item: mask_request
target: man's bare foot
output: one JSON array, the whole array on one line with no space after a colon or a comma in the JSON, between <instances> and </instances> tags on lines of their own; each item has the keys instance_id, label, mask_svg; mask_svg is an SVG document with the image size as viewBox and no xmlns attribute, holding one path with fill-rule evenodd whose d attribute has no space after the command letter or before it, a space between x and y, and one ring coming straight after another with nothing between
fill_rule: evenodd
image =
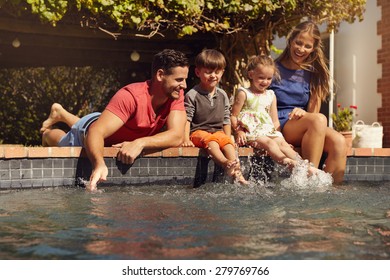
<instances>
[{"instance_id":1,"label":"man's bare foot","mask_svg":"<svg viewBox=\"0 0 390 280\"><path fill-rule=\"evenodd\" d=\"M46 130L50 128L51 128L52 125L62 120L61 117L61 111L63 111L64 110L62 106L60 104L56 103L54 103L51 107L50 115L49 116L42 124L40 131L42 133Z\"/></svg>"}]
</instances>

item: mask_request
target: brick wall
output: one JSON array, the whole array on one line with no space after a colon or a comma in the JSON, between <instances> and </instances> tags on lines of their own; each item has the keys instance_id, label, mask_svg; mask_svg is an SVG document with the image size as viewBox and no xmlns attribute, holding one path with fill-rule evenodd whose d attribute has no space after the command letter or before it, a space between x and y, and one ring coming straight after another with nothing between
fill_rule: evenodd
<instances>
[{"instance_id":1,"label":"brick wall","mask_svg":"<svg viewBox=\"0 0 390 280\"><path fill-rule=\"evenodd\" d=\"M377 5L381 7L381 19L378 23L378 33L381 37L382 45L380 50L378 50L377 58L377 62L382 65L382 78L378 79L377 86L377 91L381 94L382 98L382 107L378 109L378 120L383 126L384 131L383 143L383 147L390 147L390 1L386 0L377 0Z\"/></svg>"},{"instance_id":2,"label":"brick wall","mask_svg":"<svg viewBox=\"0 0 390 280\"><path fill-rule=\"evenodd\" d=\"M83 150L78 147L53 147L49 148L39 147L26 147L15 145L0 145L0 190L10 189L35 188L65 186L81 186L89 179L92 167ZM205 151L199 148L171 148L160 151L152 151L146 152L131 165L122 164L114 159L118 150L114 148L104 148L105 161L109 171L108 180L104 185L143 185L152 184L156 185L173 184L190 185L198 187L208 182L223 182L229 179L224 176L222 169L217 167L206 155ZM373 148L350 148L344 179L348 181L390 181L390 148L385 149ZM251 177L256 182L268 180L270 159L267 157L255 156L252 148L240 148L238 152L245 177Z\"/></svg>"}]
</instances>

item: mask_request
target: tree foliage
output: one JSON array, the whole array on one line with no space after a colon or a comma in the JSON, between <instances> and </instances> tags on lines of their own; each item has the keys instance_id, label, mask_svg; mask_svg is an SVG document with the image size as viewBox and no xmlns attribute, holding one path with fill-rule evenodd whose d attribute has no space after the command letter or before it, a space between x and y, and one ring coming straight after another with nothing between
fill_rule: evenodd
<instances>
[{"instance_id":1,"label":"tree foliage","mask_svg":"<svg viewBox=\"0 0 390 280\"><path fill-rule=\"evenodd\" d=\"M326 22L329 29L336 29L342 21L352 22L363 19L366 0L222 0L70 0L0 0L0 9L14 15L30 13L36 14L42 21L55 25L70 14L85 27L98 28L116 36L120 34L124 35L128 32L135 32L147 37L158 36L164 36L167 32L176 33L179 37L201 32L209 32L215 34L221 49L227 57L230 62L225 80L230 80L232 84L239 82L241 62L246 60L248 56L261 52L270 53L272 40L276 34L280 36L286 35L290 29L304 17L314 20L319 23Z\"/></svg>"},{"instance_id":2,"label":"tree foliage","mask_svg":"<svg viewBox=\"0 0 390 280\"><path fill-rule=\"evenodd\" d=\"M228 1L220 0L123 0L119 1L109 0L0 0L0 8L14 14L28 11L39 16L41 20L56 25L68 12L77 13L85 20L103 28L107 26L117 31L121 29L128 28L140 31L151 31L155 34L162 34L167 30L174 30L179 36L190 35L197 32L211 32L221 34L230 34L244 32L253 35L263 30L271 28L271 34L276 32L284 35L291 25L303 17L307 16L319 22L327 22L330 28L337 28L342 21L352 22L356 19L362 20L366 0L270 0L232 0Z\"/></svg>"},{"instance_id":3,"label":"tree foliage","mask_svg":"<svg viewBox=\"0 0 390 280\"><path fill-rule=\"evenodd\" d=\"M169 34L176 34L178 38L185 36L190 36L196 33L209 33L214 34L220 50L225 54L229 65L224 74L223 88L232 94L234 86L242 82L242 70L248 57L261 52L270 53L272 47L271 42L275 35L282 36L286 35L292 27L305 17L320 23L326 22L329 29L336 30L342 21L351 22L363 19L366 0L218 0L69 0L0 0L0 14L16 17L38 17L42 22L55 26L62 22L79 23L81 28L95 28L108 33L115 37L120 36L125 37L131 33L150 38L154 36L165 36ZM48 100L46 95L38 95L43 100ZM31 117L23 122L28 123L35 118ZM10 84L8 94L12 94L12 85ZM33 110L39 110L39 105L35 104ZM21 95L17 98L29 98ZM7 106L3 95L4 106ZM10 123L10 119L3 122Z\"/></svg>"},{"instance_id":4,"label":"tree foliage","mask_svg":"<svg viewBox=\"0 0 390 280\"><path fill-rule=\"evenodd\" d=\"M35 145L40 144L40 138L39 131L42 121L48 117L52 103L59 102L72 113L81 116L94 111L101 111L105 106L111 97L119 87L119 82L117 81L118 71L107 69L99 69L91 67L52 67L50 68L31 68L9 69L0 69L0 106L2 109L0 112L0 123L2 124L0 132L0 142L9 143L18 143L28 145Z\"/></svg>"}]
</instances>

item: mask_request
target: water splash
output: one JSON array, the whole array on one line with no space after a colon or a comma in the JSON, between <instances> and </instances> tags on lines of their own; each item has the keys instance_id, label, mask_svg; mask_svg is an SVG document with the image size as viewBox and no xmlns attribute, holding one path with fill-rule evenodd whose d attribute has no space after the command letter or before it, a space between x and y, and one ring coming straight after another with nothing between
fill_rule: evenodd
<instances>
[{"instance_id":1,"label":"water splash","mask_svg":"<svg viewBox=\"0 0 390 280\"><path fill-rule=\"evenodd\" d=\"M324 191L328 189L332 185L333 181L332 175L321 170L318 170L314 175L309 175L310 163L306 160L299 160L297 165L293 169L289 178L282 180L281 183L282 187L289 189L295 189L299 190L303 189L307 190L308 189L314 189L317 191Z\"/></svg>"}]
</instances>

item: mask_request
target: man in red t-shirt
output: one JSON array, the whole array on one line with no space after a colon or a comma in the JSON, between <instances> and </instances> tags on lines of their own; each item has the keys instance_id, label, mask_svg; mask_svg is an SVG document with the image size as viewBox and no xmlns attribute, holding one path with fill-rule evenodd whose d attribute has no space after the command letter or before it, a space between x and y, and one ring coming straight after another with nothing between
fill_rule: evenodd
<instances>
[{"instance_id":1,"label":"man in red t-shirt","mask_svg":"<svg viewBox=\"0 0 390 280\"><path fill-rule=\"evenodd\" d=\"M152 65L152 79L144 82L130 84L122 88L114 95L105 109L102 113L92 113L80 119L66 111L60 104L53 104L49 118L43 124L41 129L43 146L84 146L88 156L93 166L90 182L86 189L93 191L97 189L97 183L107 179L108 169L104 161L103 154L103 146L113 146L119 148L117 159L126 164L132 164L144 149L163 148L178 146L182 143L186 119L184 104L184 90L186 86L186 80L188 76L189 64L187 59L183 53L167 49L155 55ZM58 122L66 122L72 129L67 133L58 129L52 129L51 126Z\"/></svg>"}]
</instances>

